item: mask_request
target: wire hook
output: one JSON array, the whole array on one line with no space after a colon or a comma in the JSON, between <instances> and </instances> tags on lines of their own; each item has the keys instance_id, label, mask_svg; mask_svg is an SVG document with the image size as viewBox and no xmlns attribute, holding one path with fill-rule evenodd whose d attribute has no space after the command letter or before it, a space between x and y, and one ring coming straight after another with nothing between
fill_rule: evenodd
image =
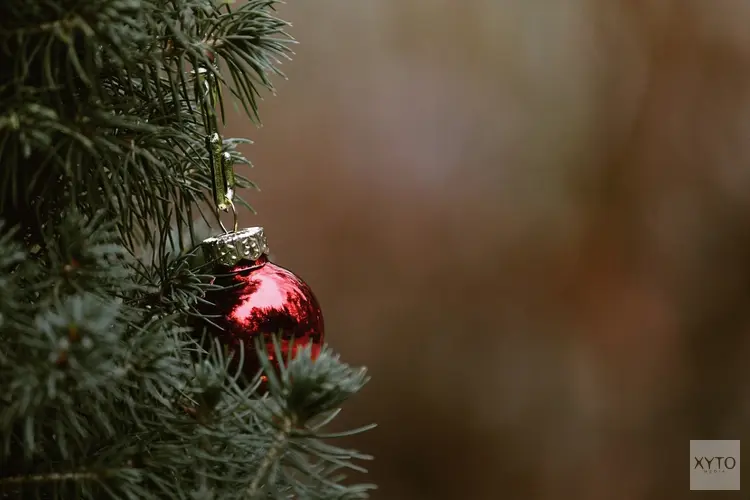
<instances>
[{"instance_id":1,"label":"wire hook","mask_svg":"<svg viewBox=\"0 0 750 500\"><path fill-rule=\"evenodd\" d=\"M231 210L233 219L233 232L238 232L238 214L235 206L232 200L228 199L229 205ZM226 234L230 234L230 232L224 225L219 216L219 224L222 229Z\"/></svg>"}]
</instances>

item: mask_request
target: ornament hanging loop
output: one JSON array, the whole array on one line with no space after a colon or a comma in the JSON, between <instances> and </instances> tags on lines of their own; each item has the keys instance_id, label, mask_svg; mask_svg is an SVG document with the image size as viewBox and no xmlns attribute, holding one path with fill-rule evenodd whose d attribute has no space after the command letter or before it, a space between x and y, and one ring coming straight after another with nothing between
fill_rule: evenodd
<instances>
[{"instance_id":1,"label":"ornament hanging loop","mask_svg":"<svg viewBox=\"0 0 750 500\"><path fill-rule=\"evenodd\" d=\"M229 203L229 207L232 213L233 219L233 228L231 232L227 229L223 223L219 217L219 224L226 235L232 233L230 232L236 233L238 230L238 214L235 206L232 200L230 198Z\"/></svg>"}]
</instances>

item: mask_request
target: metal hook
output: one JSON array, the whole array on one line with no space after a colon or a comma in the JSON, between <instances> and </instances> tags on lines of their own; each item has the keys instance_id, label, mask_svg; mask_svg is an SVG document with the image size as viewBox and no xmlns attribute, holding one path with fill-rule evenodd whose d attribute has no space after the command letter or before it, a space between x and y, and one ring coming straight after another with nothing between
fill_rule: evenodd
<instances>
[{"instance_id":1,"label":"metal hook","mask_svg":"<svg viewBox=\"0 0 750 500\"><path fill-rule=\"evenodd\" d=\"M235 206L232 200L229 198L229 206L230 206L233 218L233 232L237 233L238 229L238 214ZM230 234L230 231L225 227L219 216L219 224L222 229L226 234Z\"/></svg>"},{"instance_id":2,"label":"metal hook","mask_svg":"<svg viewBox=\"0 0 750 500\"><path fill-rule=\"evenodd\" d=\"M234 232L238 232L238 213L234 204L232 200L230 198L230 205L233 217L233 228Z\"/></svg>"}]
</instances>

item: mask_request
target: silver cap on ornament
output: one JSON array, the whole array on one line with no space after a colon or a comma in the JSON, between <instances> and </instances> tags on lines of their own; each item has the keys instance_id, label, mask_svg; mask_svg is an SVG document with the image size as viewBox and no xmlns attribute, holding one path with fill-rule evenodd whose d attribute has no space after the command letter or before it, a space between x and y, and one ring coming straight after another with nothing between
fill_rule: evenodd
<instances>
[{"instance_id":1,"label":"silver cap on ornament","mask_svg":"<svg viewBox=\"0 0 750 500\"><path fill-rule=\"evenodd\" d=\"M255 261L263 255L269 253L266 237L262 227L251 227L240 231L232 232L218 236L209 238L203 241L204 255L208 261L213 261L219 264L230 267L243 260Z\"/></svg>"}]
</instances>

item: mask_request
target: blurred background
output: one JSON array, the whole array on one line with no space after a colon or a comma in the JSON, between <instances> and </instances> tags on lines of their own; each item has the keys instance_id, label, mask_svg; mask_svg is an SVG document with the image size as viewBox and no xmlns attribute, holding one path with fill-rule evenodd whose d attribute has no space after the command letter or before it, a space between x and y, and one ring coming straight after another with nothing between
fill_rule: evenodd
<instances>
[{"instance_id":1,"label":"blurred background","mask_svg":"<svg viewBox=\"0 0 750 500\"><path fill-rule=\"evenodd\" d=\"M277 80L278 97L267 96L260 108L265 127L258 129L238 113L231 118L230 133L257 142L245 151L257 166L250 174L263 190L248 197L260 215L245 217L244 225L264 225L277 261L301 274L314 288L326 314L327 340L349 363L368 365L374 380L344 408L343 423L350 427L375 421L380 427L346 443L377 456L368 479L380 484L374 499L402 500L453 499L489 500L725 498L721 492L688 492L689 439L748 439L750 307L750 3L725 0L316 0L290 2L279 11L300 43L293 62L282 66L290 80Z\"/></svg>"}]
</instances>

